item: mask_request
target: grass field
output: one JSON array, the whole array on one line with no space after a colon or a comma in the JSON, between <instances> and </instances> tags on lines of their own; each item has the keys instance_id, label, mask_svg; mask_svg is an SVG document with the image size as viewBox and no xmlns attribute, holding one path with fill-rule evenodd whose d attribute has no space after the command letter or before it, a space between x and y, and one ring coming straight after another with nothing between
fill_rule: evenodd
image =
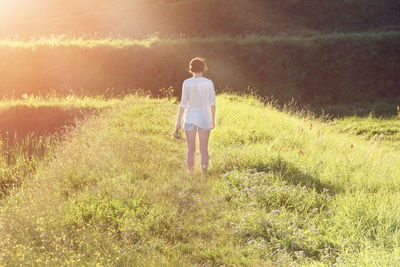
<instances>
[{"instance_id":1,"label":"grass field","mask_svg":"<svg viewBox=\"0 0 400 267\"><path fill-rule=\"evenodd\" d=\"M221 94L218 98L217 128L213 131L210 145L212 162L210 176L206 178L199 175L188 177L185 172L184 160L185 141L171 139L177 104L165 99L150 99L138 96L129 96L97 117L92 117L68 135L68 137L22 187L3 200L0 212L0 258L3 265L93 265L104 266L159 265L176 266L233 265L252 266L274 264L282 267L294 263L306 266L328 266L335 264L342 266L395 266L400 259L400 216L398 212L400 150L368 140L342 132L351 122L345 121L330 124L295 112L282 112L251 97Z\"/></svg>"},{"instance_id":2,"label":"grass field","mask_svg":"<svg viewBox=\"0 0 400 267\"><path fill-rule=\"evenodd\" d=\"M0 0L0 266L375 266L400 266L400 97L400 2L396 0L343 0L331 1L309 0L85 0L56 1L52 0ZM186 144L184 138L172 138L183 80L188 77L188 61L195 57L206 57L209 69L205 76L213 80L217 94L217 123L209 144L211 159L209 176L202 176L198 167L194 176L187 175L185 160Z\"/></svg>"}]
</instances>

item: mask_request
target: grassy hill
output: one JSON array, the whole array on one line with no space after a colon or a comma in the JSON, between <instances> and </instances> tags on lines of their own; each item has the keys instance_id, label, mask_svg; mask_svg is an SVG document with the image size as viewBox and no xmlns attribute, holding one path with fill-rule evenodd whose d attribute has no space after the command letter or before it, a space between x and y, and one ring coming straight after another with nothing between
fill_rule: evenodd
<instances>
[{"instance_id":1,"label":"grassy hill","mask_svg":"<svg viewBox=\"0 0 400 267\"><path fill-rule=\"evenodd\" d=\"M3 0L0 6L0 35L16 35L28 37L39 35L64 34L79 36L86 34L102 37L109 36L122 36L134 38L142 38L149 35L158 34L162 36L193 36L261 34L272 35L280 34L311 35L318 33L345 32L356 32L372 30L380 30L399 29L400 17L400 3L395 0L350 0L329 1L307 0L294 1L288 0L281 1L265 0L231 0L227 1L217 0L111 0L100 1L90 0L81 1L77 0L64 1L60 0Z\"/></svg>"},{"instance_id":2,"label":"grassy hill","mask_svg":"<svg viewBox=\"0 0 400 267\"><path fill-rule=\"evenodd\" d=\"M98 118L93 118L74 131L55 153L22 188L3 201L0 210L0 258L2 264L17 265L142 265L239 265L250 266L272 264L285 266L293 262L303 265L358 265L391 266L398 262L400 217L398 213L400 151L342 133L332 132L332 126L298 113L281 112L252 98L220 94L218 102L217 129L213 131L210 147L212 164L210 177L189 177L185 174L184 159L185 144L183 140L172 140L170 136L177 105L165 99L159 100L136 96L131 96Z\"/></svg>"},{"instance_id":3,"label":"grassy hill","mask_svg":"<svg viewBox=\"0 0 400 267\"><path fill-rule=\"evenodd\" d=\"M399 96L400 70L398 47L400 40L398 32L380 33L333 34L310 37L277 37L255 36L243 38L220 37L208 38L149 39L140 41L128 39L107 39L97 40L54 38L41 38L27 42L9 39L0 41L0 54L2 58L0 84L0 96L19 96L24 93L35 94L46 94L54 92L64 95L68 94L121 96L138 88L147 88L154 96L173 94L179 97L182 81L188 77L187 68L189 60L196 56L207 57L211 69L207 74L221 91L228 87L236 91L244 91L247 87L256 88L258 93L264 96L273 96L283 103L293 98L301 104L324 105L352 104L357 101L367 103L390 99L393 112Z\"/></svg>"},{"instance_id":4,"label":"grassy hill","mask_svg":"<svg viewBox=\"0 0 400 267\"><path fill-rule=\"evenodd\" d=\"M293 99L297 102L322 107L359 103L367 107L378 101L384 102L384 113L394 113L399 97L399 47L400 3L394 0L343 0L337 1L295 0L276 1L268 0L128 0L106 1L21 0L3 0L0 5L0 95L5 97L54 92L64 95L68 94L120 96L144 87L154 95L170 95L173 88L175 96L180 96L181 81L188 76L186 71L189 60L197 55L207 58L210 64L209 76L214 80L220 90L244 91L248 88L257 88L259 94L275 98L282 103Z\"/></svg>"}]
</instances>

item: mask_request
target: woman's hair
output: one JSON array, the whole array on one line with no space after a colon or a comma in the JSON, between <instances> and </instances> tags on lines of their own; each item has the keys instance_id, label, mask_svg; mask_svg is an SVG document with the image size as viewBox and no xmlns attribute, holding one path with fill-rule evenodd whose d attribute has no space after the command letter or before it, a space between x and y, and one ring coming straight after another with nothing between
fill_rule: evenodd
<instances>
[{"instance_id":1,"label":"woman's hair","mask_svg":"<svg viewBox=\"0 0 400 267\"><path fill-rule=\"evenodd\" d=\"M205 59L197 57L191 60L189 66L189 72L192 73L198 73L203 72L207 70L207 66L205 60Z\"/></svg>"}]
</instances>

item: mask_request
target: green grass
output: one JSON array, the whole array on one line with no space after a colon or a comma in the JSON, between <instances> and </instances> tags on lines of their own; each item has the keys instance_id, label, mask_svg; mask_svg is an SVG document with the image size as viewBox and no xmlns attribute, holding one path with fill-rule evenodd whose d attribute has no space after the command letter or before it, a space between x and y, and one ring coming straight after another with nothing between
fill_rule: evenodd
<instances>
[{"instance_id":1,"label":"green grass","mask_svg":"<svg viewBox=\"0 0 400 267\"><path fill-rule=\"evenodd\" d=\"M0 41L0 55L3 63L0 67L0 96L5 98L18 97L25 94L34 95L45 95L54 93L58 95L103 95L109 97L120 97L144 88L154 96L165 96L165 88L171 88L175 97L180 95L181 81L188 77L187 68L190 59L199 56L207 58L209 65L207 76L212 79L219 90L232 90L242 92L249 88L257 88L257 92L263 96L273 97L281 103L289 102L292 98L298 103L323 106L343 104L349 106L356 102L367 103L390 99L394 102L398 101L399 68L397 48L400 40L398 30L388 32L332 33L307 37L280 36L276 37L255 35L244 37L160 38L150 38L139 41L130 39L103 39L93 40L82 38L69 39L64 37L40 38L29 41L7 40ZM377 108L389 109L385 106Z\"/></svg>"},{"instance_id":2,"label":"green grass","mask_svg":"<svg viewBox=\"0 0 400 267\"><path fill-rule=\"evenodd\" d=\"M43 136L62 131L65 132L69 126L73 126L79 119L82 119L89 115L94 115L119 103L122 99L113 98L107 99L103 98L68 96L63 98L54 96L40 97L24 95L20 98L14 98L0 101L0 133L2 137L8 139L7 141L13 141L23 138L32 133Z\"/></svg>"},{"instance_id":3,"label":"green grass","mask_svg":"<svg viewBox=\"0 0 400 267\"><path fill-rule=\"evenodd\" d=\"M90 48L103 47L108 47L112 48L121 49L129 47L139 46L148 47L160 39L156 37L152 37L147 39L140 40L136 40L127 38L123 39L119 38L89 39L81 37L77 38L68 38L63 35L57 35L59 36L41 37L33 38L28 41L21 40L17 38L8 38L0 40L0 47L21 48L30 49L34 50L40 47L74 47L90 49Z\"/></svg>"},{"instance_id":4,"label":"green grass","mask_svg":"<svg viewBox=\"0 0 400 267\"><path fill-rule=\"evenodd\" d=\"M3 99L0 103L0 111L3 110L18 106L37 107L47 107L56 106L62 108L85 108L102 109L110 107L120 102L122 100L117 98L93 97L83 96L79 97L74 95L69 95L65 97L60 97L56 95L48 95L39 97L32 95L24 94L19 98Z\"/></svg>"},{"instance_id":5,"label":"green grass","mask_svg":"<svg viewBox=\"0 0 400 267\"><path fill-rule=\"evenodd\" d=\"M399 114L398 106L399 107L398 99L393 98L391 99L377 99L371 102L361 102L355 103L330 105L316 106L310 107L314 113L320 116L327 116L332 118L349 117L353 116L356 117L366 117L370 116L377 117L393 117Z\"/></svg>"},{"instance_id":6,"label":"green grass","mask_svg":"<svg viewBox=\"0 0 400 267\"><path fill-rule=\"evenodd\" d=\"M64 143L21 189L3 201L0 213L0 257L3 264L16 265L47 265L152 266L156 265L179 266L229 265L256 266L272 264L284 266L294 262L303 265L347 265L394 266L399 261L400 217L398 211L400 151L382 145L331 130L333 126L299 114L283 113L250 97L221 94L218 98L217 128L213 131L210 144L211 160L210 177L206 178L198 174L188 178L184 165L185 141L170 138L178 105L167 100L153 100L135 96L126 97L123 102L102 114L99 118L92 118L74 131Z\"/></svg>"},{"instance_id":7,"label":"green grass","mask_svg":"<svg viewBox=\"0 0 400 267\"><path fill-rule=\"evenodd\" d=\"M36 170L43 162L46 158L50 157L53 147L60 142L60 138L56 136L38 136L33 133L18 140L10 140L3 137L0 144L0 200L8 196L12 190L16 190L27 180L33 176Z\"/></svg>"},{"instance_id":8,"label":"green grass","mask_svg":"<svg viewBox=\"0 0 400 267\"><path fill-rule=\"evenodd\" d=\"M374 41L383 41L398 38L400 32L396 31L386 31L382 32L370 31L364 32L338 33L329 33L306 36L296 36L280 35L272 36L255 34L244 36L231 36L227 35L203 37L187 37L169 38L167 37L161 38L154 36L143 39L119 38L112 38L112 37L96 39L81 37L69 37L65 35L54 35L33 37L27 40L16 37L12 38L6 38L0 39L0 48L11 48L15 49L19 48L30 49L34 50L39 48L70 47L92 49L100 47L106 47L116 49L122 49L132 47L145 47L149 48L161 44L177 44L198 43L203 44L211 43L240 44L244 45L265 44L270 44L276 42L298 42L304 45L312 45L313 42L320 41L338 41L342 40L357 41L367 40Z\"/></svg>"},{"instance_id":9,"label":"green grass","mask_svg":"<svg viewBox=\"0 0 400 267\"><path fill-rule=\"evenodd\" d=\"M77 123L81 123L84 118L98 114L103 111L120 102L120 99L112 99L81 97L71 96L63 98L52 96L44 97L40 98L31 96L25 96L20 99L12 99L0 101L0 134L1 138L0 149L0 198L6 197L12 189L18 189L24 181L29 179L35 171L43 162L45 158L49 157L53 149Z\"/></svg>"},{"instance_id":10,"label":"green grass","mask_svg":"<svg viewBox=\"0 0 400 267\"><path fill-rule=\"evenodd\" d=\"M400 148L400 121L398 116L387 118L379 118L371 115L367 117L363 117L351 116L331 121L330 124L336 131L347 133L351 135L359 136L363 138L372 142L378 142L382 144L386 144L390 147L395 148Z\"/></svg>"}]
</instances>

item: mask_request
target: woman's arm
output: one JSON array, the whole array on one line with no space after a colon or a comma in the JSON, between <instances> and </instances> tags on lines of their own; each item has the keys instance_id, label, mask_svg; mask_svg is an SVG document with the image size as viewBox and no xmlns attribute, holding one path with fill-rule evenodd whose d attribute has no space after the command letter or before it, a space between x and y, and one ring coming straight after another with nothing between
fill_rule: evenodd
<instances>
[{"instance_id":1,"label":"woman's arm","mask_svg":"<svg viewBox=\"0 0 400 267\"><path fill-rule=\"evenodd\" d=\"M183 114L186 108L187 108L188 100L188 93L184 82L182 86L182 95L178 113L176 125L176 129L178 129L182 128L182 120Z\"/></svg>"},{"instance_id":2,"label":"woman's arm","mask_svg":"<svg viewBox=\"0 0 400 267\"><path fill-rule=\"evenodd\" d=\"M181 129L182 127L182 117L185 110L186 109L180 106L179 108L177 120L176 125L176 129Z\"/></svg>"},{"instance_id":3,"label":"woman's arm","mask_svg":"<svg viewBox=\"0 0 400 267\"><path fill-rule=\"evenodd\" d=\"M209 106L211 107L212 119L211 125L211 129L214 129L215 127L215 119L216 107L215 105L211 105L213 106Z\"/></svg>"},{"instance_id":4,"label":"woman's arm","mask_svg":"<svg viewBox=\"0 0 400 267\"><path fill-rule=\"evenodd\" d=\"M215 122L216 104L216 99L215 90L213 82L211 82L210 87L209 102L211 110L212 115L211 128L211 129L215 128Z\"/></svg>"}]
</instances>

